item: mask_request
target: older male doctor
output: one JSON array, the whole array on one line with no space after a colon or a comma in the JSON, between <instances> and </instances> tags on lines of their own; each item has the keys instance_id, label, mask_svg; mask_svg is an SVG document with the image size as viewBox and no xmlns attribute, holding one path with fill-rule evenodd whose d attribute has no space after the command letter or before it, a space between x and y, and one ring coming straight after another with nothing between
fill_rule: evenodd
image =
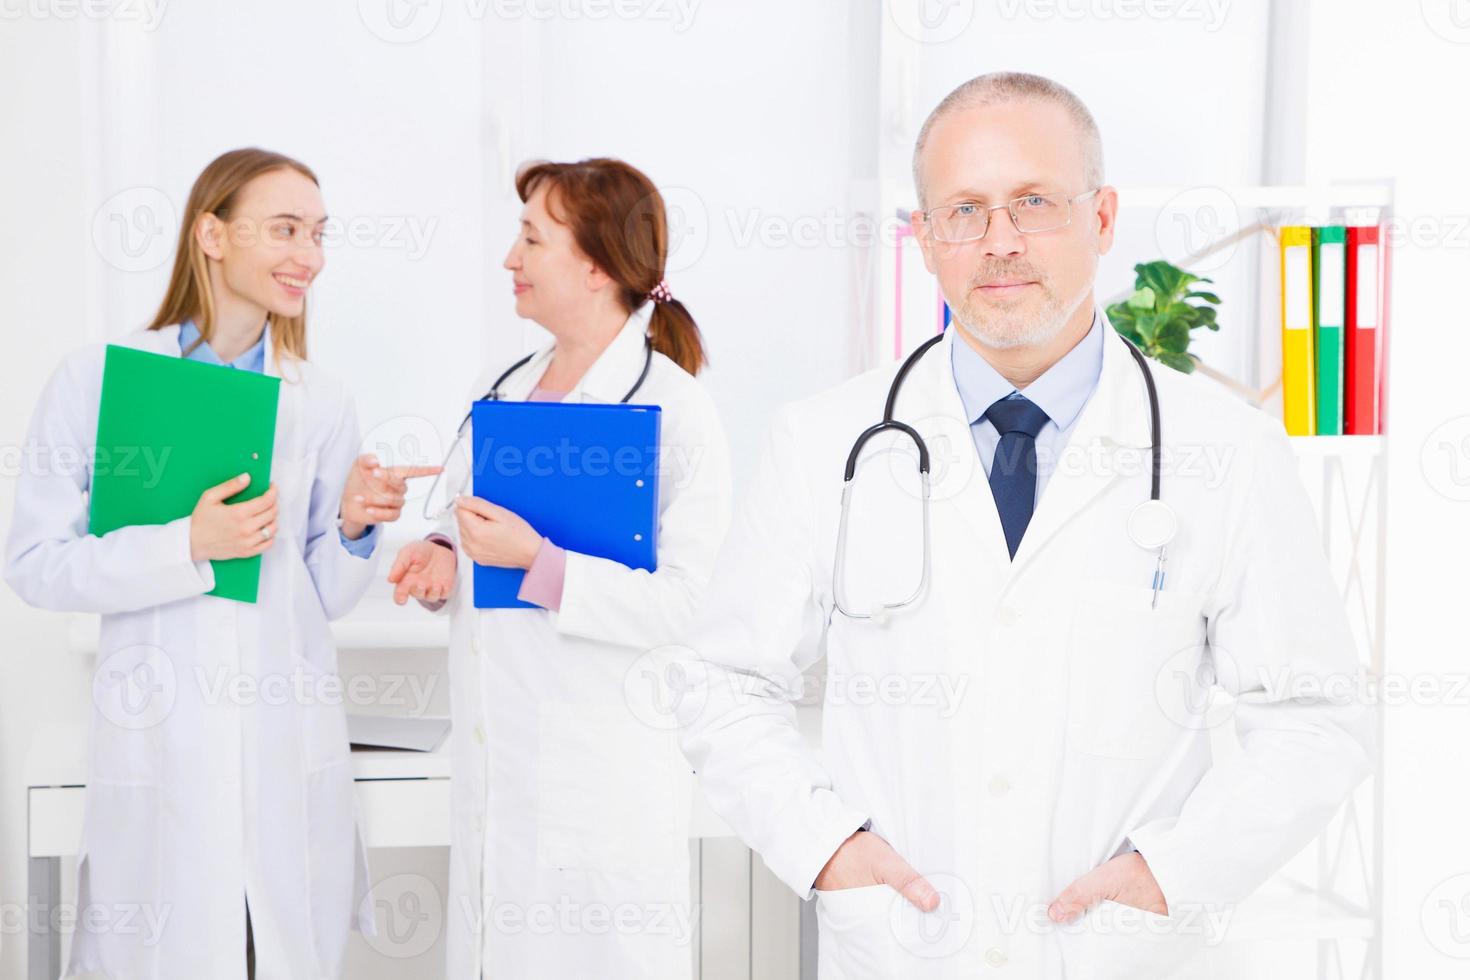
<instances>
[{"instance_id":1,"label":"older male doctor","mask_svg":"<svg viewBox=\"0 0 1470 980\"><path fill-rule=\"evenodd\" d=\"M719 563L679 707L685 747L712 805L799 896L816 896L821 978L967 977L1126 978L1197 976L1208 945L1227 937L1235 906L1321 830L1369 767L1370 722L1363 707L1314 695L1358 671L1353 644L1282 425L1192 376L1153 366L1161 430L1161 498L1178 518L1156 594L1159 548L1130 536L1130 514L1152 494L1150 393L1142 366L1094 305L1094 272L1114 238L1118 195L1103 183L1101 141L1089 111L1069 90L1038 76L996 73L961 85L928 118L914 153L920 203L912 223L958 326L917 359L890 398L898 368L878 369L780 411ZM888 402L928 447L932 480L926 529L916 440L891 427L867 439L854 461L850 496L842 492L850 448ZM803 740L794 720L804 670L826 656L820 753ZM1228 717L1239 739L1233 758L1212 757L1210 731ZM842 500L851 511L839 544Z\"/></svg>"}]
</instances>

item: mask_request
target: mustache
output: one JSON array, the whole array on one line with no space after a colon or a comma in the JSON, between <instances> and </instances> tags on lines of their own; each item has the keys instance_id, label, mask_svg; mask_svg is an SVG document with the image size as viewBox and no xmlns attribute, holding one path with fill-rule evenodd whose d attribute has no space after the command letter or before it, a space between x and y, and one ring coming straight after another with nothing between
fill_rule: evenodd
<instances>
[{"instance_id":1,"label":"mustache","mask_svg":"<svg viewBox=\"0 0 1470 980\"><path fill-rule=\"evenodd\" d=\"M1028 267L1002 267L982 269L972 276L969 285L973 289L998 281L1016 280L1032 281L1045 285L1047 280L1039 271Z\"/></svg>"}]
</instances>

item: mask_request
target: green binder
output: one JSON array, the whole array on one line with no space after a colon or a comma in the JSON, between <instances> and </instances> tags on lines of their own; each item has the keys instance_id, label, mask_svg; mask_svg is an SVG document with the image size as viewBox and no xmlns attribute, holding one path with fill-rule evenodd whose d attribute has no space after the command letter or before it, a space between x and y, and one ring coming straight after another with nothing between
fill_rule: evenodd
<instances>
[{"instance_id":1,"label":"green binder","mask_svg":"<svg viewBox=\"0 0 1470 980\"><path fill-rule=\"evenodd\" d=\"M1313 228L1312 240L1314 280L1313 287L1313 319L1315 335L1316 365L1317 416L1316 435L1341 435L1343 431L1344 403L1344 357L1346 297L1346 229L1343 225Z\"/></svg>"},{"instance_id":2,"label":"green binder","mask_svg":"<svg viewBox=\"0 0 1470 980\"><path fill-rule=\"evenodd\" d=\"M107 349L101 394L90 508L90 532L98 536L124 526L164 524L192 513L202 492L244 472L251 476L247 488L227 501L235 503L258 497L269 488L280 381L275 377L111 345ZM212 562L216 587L208 594L251 603L257 600L260 556Z\"/></svg>"}]
</instances>

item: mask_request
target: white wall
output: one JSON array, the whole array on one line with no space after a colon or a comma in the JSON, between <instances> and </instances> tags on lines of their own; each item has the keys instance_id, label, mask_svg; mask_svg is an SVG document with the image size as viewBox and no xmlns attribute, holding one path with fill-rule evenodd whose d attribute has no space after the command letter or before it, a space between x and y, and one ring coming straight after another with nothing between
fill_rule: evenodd
<instances>
[{"instance_id":1,"label":"white wall","mask_svg":"<svg viewBox=\"0 0 1470 980\"><path fill-rule=\"evenodd\" d=\"M1465 367L1470 361L1470 316L1458 295L1470 267L1470 193L1464 165L1470 150L1461 103L1470 86L1470 9L1447 0L1386 4L1363 0L1315 0L1311 5L1308 130L1304 138L1308 176L1317 179L1351 166L1358 172L1396 177L1396 226L1389 336L1389 476L1387 673L1424 689L1420 695L1388 709L1386 744L1386 976L1431 979L1464 976L1470 956L1470 842L1465 818L1470 801L1470 717L1464 690L1470 651L1463 622L1470 543L1470 396Z\"/></svg>"},{"instance_id":2,"label":"white wall","mask_svg":"<svg viewBox=\"0 0 1470 980\"><path fill-rule=\"evenodd\" d=\"M0 205L6 237L0 267L0 322L7 353L0 363L0 525L8 529L19 449L33 404L51 367L80 338L86 303L71 277L91 249L83 216L90 210L81 190L85 153L82 133L76 125L83 101L80 38L73 25L39 22L21 27L0 23L0 78L12 94L45 85L46 99L8 97L0 101L1 154ZM61 653L63 636L61 619L25 608L9 589L0 589L0 621L4 626L0 663L0 977L23 976L24 935L15 931L24 902L26 820L24 759L32 726L50 717L79 715L89 688L90 664Z\"/></svg>"}]
</instances>

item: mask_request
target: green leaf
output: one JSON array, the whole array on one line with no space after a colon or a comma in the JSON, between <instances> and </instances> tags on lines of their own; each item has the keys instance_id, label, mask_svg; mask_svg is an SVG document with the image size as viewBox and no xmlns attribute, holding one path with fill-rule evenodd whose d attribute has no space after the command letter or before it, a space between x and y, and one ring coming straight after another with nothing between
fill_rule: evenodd
<instances>
[{"instance_id":1,"label":"green leaf","mask_svg":"<svg viewBox=\"0 0 1470 980\"><path fill-rule=\"evenodd\" d=\"M1195 363L1193 359L1186 354L1167 351L1162 351L1154 356L1161 363L1178 371L1188 374L1194 371Z\"/></svg>"},{"instance_id":2,"label":"green leaf","mask_svg":"<svg viewBox=\"0 0 1470 980\"><path fill-rule=\"evenodd\" d=\"M1137 317L1136 327L1143 344L1150 347L1154 345L1157 328L1157 317L1153 314L1144 314Z\"/></svg>"},{"instance_id":3,"label":"green leaf","mask_svg":"<svg viewBox=\"0 0 1470 980\"><path fill-rule=\"evenodd\" d=\"M1136 288L1151 287L1156 294L1168 298L1174 298L1181 294L1187 286L1197 278L1162 259L1134 266L1137 276Z\"/></svg>"},{"instance_id":4,"label":"green leaf","mask_svg":"<svg viewBox=\"0 0 1470 980\"><path fill-rule=\"evenodd\" d=\"M1197 298L1217 305L1221 303L1219 296L1211 292L1201 291L1192 291L1186 294L1186 298Z\"/></svg>"},{"instance_id":5,"label":"green leaf","mask_svg":"<svg viewBox=\"0 0 1470 980\"><path fill-rule=\"evenodd\" d=\"M1190 338L1190 328L1187 322L1181 319L1176 319L1161 323L1157 331L1155 340L1156 344L1161 350L1181 354L1188 350Z\"/></svg>"},{"instance_id":6,"label":"green leaf","mask_svg":"<svg viewBox=\"0 0 1470 980\"><path fill-rule=\"evenodd\" d=\"M1153 310L1156 300L1156 295L1153 289L1146 286L1136 290L1127 300L1126 305L1134 310Z\"/></svg>"}]
</instances>

